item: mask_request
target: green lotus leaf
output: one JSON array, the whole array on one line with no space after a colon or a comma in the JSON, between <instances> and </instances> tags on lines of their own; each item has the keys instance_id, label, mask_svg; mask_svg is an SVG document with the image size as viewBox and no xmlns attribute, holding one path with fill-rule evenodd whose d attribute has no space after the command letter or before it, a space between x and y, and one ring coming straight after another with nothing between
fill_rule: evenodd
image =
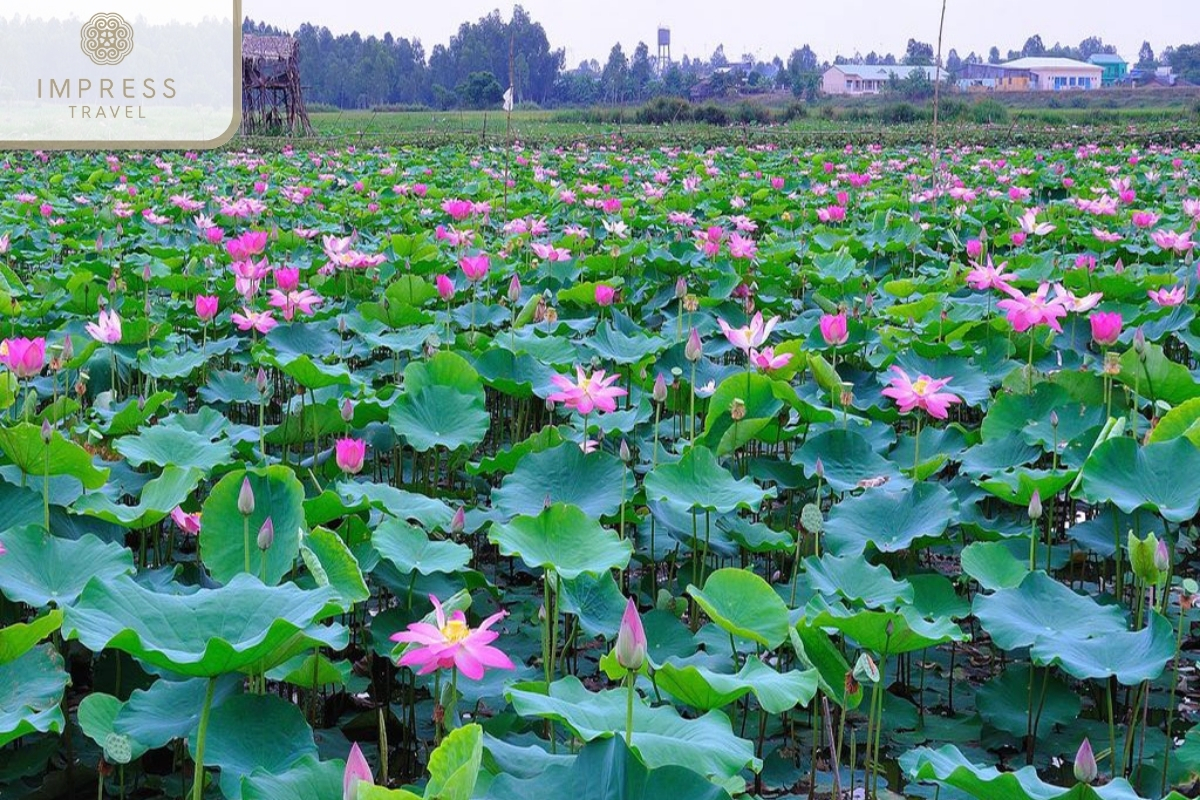
<instances>
[{"instance_id":1,"label":"green lotus leaf","mask_svg":"<svg viewBox=\"0 0 1200 800\"><path fill-rule=\"evenodd\" d=\"M403 520L387 518L372 532L371 543L380 556L394 564L401 572L407 573L415 571L423 575L458 572L469 565L472 554L471 549L465 545L450 541L432 541L425 532Z\"/></svg>"},{"instance_id":2,"label":"green lotus leaf","mask_svg":"<svg viewBox=\"0 0 1200 800\"><path fill-rule=\"evenodd\" d=\"M575 615L582 630L590 636L601 636L608 638L615 636L619 628L621 618L626 608L626 600L611 573L606 572L598 575L584 573L573 579L561 581L558 598L563 612Z\"/></svg>"},{"instance_id":3,"label":"green lotus leaf","mask_svg":"<svg viewBox=\"0 0 1200 800\"><path fill-rule=\"evenodd\" d=\"M317 527L303 536L300 546L301 557L319 587L332 587L345 610L349 611L358 603L365 601L371 596L356 558L339 535L325 528Z\"/></svg>"},{"instance_id":4,"label":"green lotus leaf","mask_svg":"<svg viewBox=\"0 0 1200 800\"><path fill-rule=\"evenodd\" d=\"M693 665L678 665L670 661L658 667L654 673L655 686L672 695L677 701L703 712L724 707L752 691L762 708L771 714L779 714L798 706L806 706L814 697L818 687L817 673L815 669L790 671L781 674L751 655L736 674L726 674Z\"/></svg>"},{"instance_id":5,"label":"green lotus leaf","mask_svg":"<svg viewBox=\"0 0 1200 800\"><path fill-rule=\"evenodd\" d=\"M63 694L69 681L62 657L53 646L46 644L28 651L17 659L0 665L0 748L23 735L35 732L61 732L65 724L62 709Z\"/></svg>"},{"instance_id":6,"label":"green lotus leaf","mask_svg":"<svg viewBox=\"0 0 1200 800\"><path fill-rule=\"evenodd\" d=\"M635 480L618 457L603 452L585 454L575 442L565 442L556 447L524 456L518 463L514 472L503 480L500 487L492 491L492 504L508 516L538 514L548 503L574 504L592 517L611 516L618 512L623 498L622 483L628 484L627 493Z\"/></svg>"},{"instance_id":7,"label":"green lotus leaf","mask_svg":"<svg viewBox=\"0 0 1200 800\"><path fill-rule=\"evenodd\" d=\"M1182 437L1187 439L1200 448L1200 396L1186 401L1167 412L1158 422L1150 433L1147 443L1159 443Z\"/></svg>"},{"instance_id":8,"label":"green lotus leaf","mask_svg":"<svg viewBox=\"0 0 1200 800\"><path fill-rule=\"evenodd\" d=\"M913 607L905 606L896 611L863 610L851 611L834 606L816 615L808 624L817 627L836 628L860 646L880 655L893 656L949 642L962 642L970 637L949 618L927 619Z\"/></svg>"},{"instance_id":9,"label":"green lotus leaf","mask_svg":"<svg viewBox=\"0 0 1200 800\"><path fill-rule=\"evenodd\" d=\"M239 574L223 588L203 590L190 594L160 594L146 589L128 577L107 581L91 580L75 605L67 609L63 624L64 638L76 639L95 653L107 648L123 651L151 665L191 677L211 677L234 671L265 670L304 650L324 646L340 649L347 643L347 630L339 624L324 625L319 622L339 612L332 589L302 590L290 584L270 588L251 576Z\"/></svg>"},{"instance_id":10,"label":"green lotus leaf","mask_svg":"<svg viewBox=\"0 0 1200 800\"><path fill-rule=\"evenodd\" d=\"M728 717L718 711L711 711L695 719L684 719L670 706L651 707L640 701L634 702L632 749L646 766L653 769L669 765L684 766L710 779L722 780L736 775L748 767L756 771L761 767L751 743L733 734ZM585 742L623 735L626 727L626 691L613 690L596 693L589 692L577 678L569 675L547 686L543 683L517 683L507 688L504 694L519 715L553 720L566 726L576 736Z\"/></svg>"},{"instance_id":11,"label":"green lotus leaf","mask_svg":"<svg viewBox=\"0 0 1200 800\"><path fill-rule=\"evenodd\" d=\"M43 442L41 428L28 422L5 428L0 428L0 451L27 476L41 476L47 474L52 476L65 475L75 478L88 490L99 489L106 484L110 470L95 467L91 455L79 445L65 438L56 430L52 431L49 443Z\"/></svg>"},{"instance_id":12,"label":"green lotus leaf","mask_svg":"<svg viewBox=\"0 0 1200 800\"><path fill-rule=\"evenodd\" d=\"M1076 720L1081 710L1081 698L1058 677L1032 674L1027 665L1014 665L1005 669L1002 673L976 689L976 706L982 719L991 726L1016 738L1027 737L1029 722L1027 712L1029 689L1032 680L1037 688L1040 713L1038 717L1039 731L1049 731L1055 726L1068 725Z\"/></svg>"},{"instance_id":13,"label":"green lotus leaf","mask_svg":"<svg viewBox=\"0 0 1200 800\"><path fill-rule=\"evenodd\" d=\"M105 759L111 763L126 764L135 760L148 750L148 746L133 739L126 735L115 731L114 722L125 704L116 697L98 691L83 698L78 707L77 716L81 730L104 751Z\"/></svg>"},{"instance_id":14,"label":"green lotus leaf","mask_svg":"<svg viewBox=\"0 0 1200 800\"><path fill-rule=\"evenodd\" d=\"M938 783L950 787L978 800L1103 800L1141 800L1124 779L1119 778L1097 788L1083 786L1090 794L1066 789L1043 782L1038 776L1035 767L1027 766L1012 772L1003 772L993 767L981 767L968 760L957 747L948 744L936 749L921 746L901 757L900 764L911 779Z\"/></svg>"},{"instance_id":15,"label":"green lotus leaf","mask_svg":"<svg viewBox=\"0 0 1200 800\"><path fill-rule=\"evenodd\" d=\"M958 504L953 494L942 485L935 483L918 483L910 489L890 491L885 488L869 490L862 495L848 498L834 506L825 525L824 541L830 552L838 555L859 556L869 544L881 552L896 552L909 549L920 539L939 538L957 518Z\"/></svg>"},{"instance_id":16,"label":"green lotus leaf","mask_svg":"<svg viewBox=\"0 0 1200 800\"><path fill-rule=\"evenodd\" d=\"M584 573L598 574L613 569L622 569L628 564L632 550L631 545L574 505L553 504L536 516L519 516L507 523L492 525L487 538L499 547L502 555L520 557L528 566L554 570L562 578L570 580Z\"/></svg>"},{"instance_id":17,"label":"green lotus leaf","mask_svg":"<svg viewBox=\"0 0 1200 800\"><path fill-rule=\"evenodd\" d=\"M1088 635L1108 635L1125 631L1126 627L1120 607L1103 606L1088 597L1080 595L1040 571L1028 574L1017 587L1001 589L991 594L977 596L973 605L974 613L997 646L1005 650L1027 647L1044 638L1055 640L1083 638Z\"/></svg>"},{"instance_id":18,"label":"green lotus leaf","mask_svg":"<svg viewBox=\"0 0 1200 800\"><path fill-rule=\"evenodd\" d=\"M182 739L194 733L198 725L209 681L201 677L185 680L158 679L147 688L134 690L121 708L113 723L113 731L152 748L164 747L174 739ZM215 708L242 689L243 675L231 674L216 678L211 706Z\"/></svg>"},{"instance_id":19,"label":"green lotus leaf","mask_svg":"<svg viewBox=\"0 0 1200 800\"><path fill-rule=\"evenodd\" d=\"M416 389L410 385L391 408L389 415L390 424L397 433L405 437L408 443L422 453L438 446L450 450L478 445L487 434L490 418L481 398L473 394L466 394L448 386L433 385Z\"/></svg>"},{"instance_id":20,"label":"green lotus leaf","mask_svg":"<svg viewBox=\"0 0 1200 800\"><path fill-rule=\"evenodd\" d=\"M480 800L527 800L533 798L570 797L576 800L731 800L728 792L684 766L670 765L649 769L637 755L629 750L620 735L586 744L577 756L567 764L555 764L531 776L506 774L497 775Z\"/></svg>"},{"instance_id":21,"label":"green lotus leaf","mask_svg":"<svg viewBox=\"0 0 1200 800\"><path fill-rule=\"evenodd\" d=\"M22 656L48 635L61 627L63 612L56 608L29 623L17 623L0 629L0 665L11 662Z\"/></svg>"},{"instance_id":22,"label":"green lotus leaf","mask_svg":"<svg viewBox=\"0 0 1200 800\"><path fill-rule=\"evenodd\" d=\"M0 571L0 590L8 599L38 608L53 605L60 608L74 602L93 577L107 581L135 571L131 552L120 545L104 542L89 534L73 540L47 535L40 526L25 526L0 533L0 543L7 552L3 557L3 567Z\"/></svg>"},{"instance_id":23,"label":"green lotus leaf","mask_svg":"<svg viewBox=\"0 0 1200 800\"><path fill-rule=\"evenodd\" d=\"M1023 507L1028 507L1035 490L1039 493L1039 497L1044 499L1053 497L1073 482L1078 474L1076 470L1040 470L1025 468L1020 468L999 473L990 478L979 481L978 485L993 495L1007 502Z\"/></svg>"},{"instance_id":24,"label":"green lotus leaf","mask_svg":"<svg viewBox=\"0 0 1200 800\"><path fill-rule=\"evenodd\" d=\"M734 636L750 639L772 650L786 639L789 625L787 606L771 586L755 573L737 568L725 568L713 572L706 581L702 590L691 584L686 590L715 624Z\"/></svg>"},{"instance_id":25,"label":"green lotus leaf","mask_svg":"<svg viewBox=\"0 0 1200 800\"><path fill-rule=\"evenodd\" d=\"M718 387L710 399L705 418L703 443L720 456L728 455L754 439L773 441L778 437L778 416L785 406L796 399L795 390L787 383L755 372L729 376ZM735 422L729 413L735 399L740 400L744 405L745 417Z\"/></svg>"},{"instance_id":26,"label":"green lotus leaf","mask_svg":"<svg viewBox=\"0 0 1200 800\"><path fill-rule=\"evenodd\" d=\"M1063 386L1047 383L1039 383L1031 394L1007 393L999 394L983 421L980 430L984 443L1012 436L1050 451L1056 442L1069 442L1089 430L1103 424L1106 416L1104 408L1079 402ZM1051 424L1051 412L1056 412L1059 422L1057 428Z\"/></svg>"},{"instance_id":27,"label":"green lotus leaf","mask_svg":"<svg viewBox=\"0 0 1200 800\"><path fill-rule=\"evenodd\" d=\"M232 697L211 711L204 755L204 764L220 768L220 785L223 795L230 800L240 800L243 778L261 769L271 773L284 773L304 756L317 756L317 749L312 732L298 706L273 695L244 694ZM195 736L189 739L189 752L195 755Z\"/></svg>"},{"instance_id":28,"label":"green lotus leaf","mask_svg":"<svg viewBox=\"0 0 1200 800\"><path fill-rule=\"evenodd\" d=\"M160 424L146 429L137 435L124 437L114 442L114 448L135 468L147 463L160 467L174 466L186 469L193 468L207 474L217 467L229 463L232 459L232 444L227 440L213 441L209 436L173 425Z\"/></svg>"},{"instance_id":29,"label":"green lotus leaf","mask_svg":"<svg viewBox=\"0 0 1200 800\"><path fill-rule=\"evenodd\" d=\"M1200 509L1200 483L1188 480L1179 480L1177 476L1195 474L1200 468L1200 448L1184 437L1142 446L1131 438L1118 437L1102 442L1090 455L1083 466L1079 495L1093 503L1111 502L1124 513L1131 513L1140 508L1152 509L1171 522L1183 522L1191 519Z\"/></svg>"},{"instance_id":30,"label":"green lotus leaf","mask_svg":"<svg viewBox=\"0 0 1200 800\"><path fill-rule=\"evenodd\" d=\"M913 599L913 588L908 582L895 580L888 569L881 565L873 565L859 557L824 554L820 558L808 557L803 560L804 574L814 589L827 596L840 596L852 602L861 602L868 607L873 608L911 603Z\"/></svg>"},{"instance_id":31,"label":"green lotus leaf","mask_svg":"<svg viewBox=\"0 0 1200 800\"><path fill-rule=\"evenodd\" d=\"M762 489L750 476L738 479L718 463L716 456L708 448L696 446L690 449L679 461L672 464L661 464L645 476L644 487L647 498L653 500L669 500L689 508L719 513L726 513L742 508L753 510L758 508L764 500L776 496L775 488Z\"/></svg>"},{"instance_id":32,"label":"green lotus leaf","mask_svg":"<svg viewBox=\"0 0 1200 800\"><path fill-rule=\"evenodd\" d=\"M1018 560L1005 542L975 542L963 549L959 555L963 572L976 580L985 590L991 591L1018 587L1029 573L1028 563Z\"/></svg>"},{"instance_id":33,"label":"green lotus leaf","mask_svg":"<svg viewBox=\"0 0 1200 800\"><path fill-rule=\"evenodd\" d=\"M147 482L143 488L136 505L127 505L113 502L107 495L95 493L81 497L73 505L73 510L86 516L95 517L116 525L135 530L145 529L160 522L168 516L173 509L185 502L196 488L203 476L199 469L168 466L159 476Z\"/></svg>"},{"instance_id":34,"label":"green lotus leaf","mask_svg":"<svg viewBox=\"0 0 1200 800\"><path fill-rule=\"evenodd\" d=\"M838 647L827 633L819 628L808 625L803 618L797 626L789 628L789 641L800 662L815 670L819 688L843 709L852 710L860 705L864 695L863 687L856 683L854 692L848 692L847 677L852 675L852 669Z\"/></svg>"},{"instance_id":35,"label":"green lotus leaf","mask_svg":"<svg viewBox=\"0 0 1200 800\"><path fill-rule=\"evenodd\" d=\"M273 774L261 766L242 778L240 789L242 800L279 800L283 798L290 800L336 800L341 797L344 768L344 763L339 761L319 761L314 755L305 755L290 764L286 770L278 774Z\"/></svg>"},{"instance_id":36,"label":"green lotus leaf","mask_svg":"<svg viewBox=\"0 0 1200 800\"><path fill-rule=\"evenodd\" d=\"M1138 393L1155 401L1162 400L1176 406L1200 396L1200 386L1187 367L1168 358L1159 344L1147 343L1141 357L1132 347L1124 353L1120 360L1120 371L1116 380Z\"/></svg>"},{"instance_id":37,"label":"green lotus leaf","mask_svg":"<svg viewBox=\"0 0 1200 800\"><path fill-rule=\"evenodd\" d=\"M824 482L835 491L844 492L858 488L860 482L879 478L898 479L902 476L896 464L880 456L862 434L854 430L844 430L835 428L811 437L797 452L792 461L803 465L807 474L811 476L816 474L816 463L819 458L825 474Z\"/></svg>"},{"instance_id":38,"label":"green lotus leaf","mask_svg":"<svg viewBox=\"0 0 1200 800\"><path fill-rule=\"evenodd\" d=\"M1098 633L1085 624L1085 630L1089 638L1058 636L1041 636L1030 647L1030 657L1040 664L1056 664L1069 674L1082 680L1114 677L1123 685L1133 685L1158 678L1169 661L1175 654L1175 641L1172 624L1156 612L1151 614L1150 624L1139 631L1121 631Z\"/></svg>"},{"instance_id":39,"label":"green lotus leaf","mask_svg":"<svg viewBox=\"0 0 1200 800\"><path fill-rule=\"evenodd\" d=\"M244 572L247 552L249 556L250 573L274 585L291 571L299 551L299 544L305 521L303 505L304 493L303 487L290 469L282 465L228 473L213 487L203 505L204 534L199 538L200 552L204 564L216 580L226 583ZM254 496L254 511L247 519L238 511L238 499L244 479L248 479ZM257 547L257 534L268 516L273 521L274 540L265 553ZM249 533L247 547L246 529Z\"/></svg>"}]
</instances>

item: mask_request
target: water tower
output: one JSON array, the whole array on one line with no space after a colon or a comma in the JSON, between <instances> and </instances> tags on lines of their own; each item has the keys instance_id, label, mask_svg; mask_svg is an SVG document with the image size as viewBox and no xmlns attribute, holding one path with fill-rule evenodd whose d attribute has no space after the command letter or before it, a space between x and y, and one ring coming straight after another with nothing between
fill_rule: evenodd
<instances>
[{"instance_id":1,"label":"water tower","mask_svg":"<svg viewBox=\"0 0 1200 800\"><path fill-rule=\"evenodd\" d=\"M671 33L669 27L659 25L657 31L657 65L660 73L665 73L671 62L670 47Z\"/></svg>"}]
</instances>

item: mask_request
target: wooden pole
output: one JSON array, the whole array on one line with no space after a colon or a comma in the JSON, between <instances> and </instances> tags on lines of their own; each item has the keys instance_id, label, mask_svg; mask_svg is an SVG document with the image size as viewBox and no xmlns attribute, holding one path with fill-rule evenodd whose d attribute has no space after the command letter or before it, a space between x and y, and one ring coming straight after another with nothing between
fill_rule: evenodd
<instances>
[{"instance_id":1,"label":"wooden pole","mask_svg":"<svg viewBox=\"0 0 1200 800\"><path fill-rule=\"evenodd\" d=\"M938 145L940 93L943 33L947 2L943 0L941 10L938 37L938 45L934 71L934 93L933 116L932 145L932 173L935 213L939 203L939 197L938 193L939 183L940 161Z\"/></svg>"},{"instance_id":2,"label":"wooden pole","mask_svg":"<svg viewBox=\"0 0 1200 800\"><path fill-rule=\"evenodd\" d=\"M508 222L508 198L509 168L512 148L511 127L511 108L506 108L505 166L504 173L504 219ZM510 102L504 105L515 105L514 76L514 64L515 30L511 29L510 23L509 75Z\"/></svg>"}]
</instances>

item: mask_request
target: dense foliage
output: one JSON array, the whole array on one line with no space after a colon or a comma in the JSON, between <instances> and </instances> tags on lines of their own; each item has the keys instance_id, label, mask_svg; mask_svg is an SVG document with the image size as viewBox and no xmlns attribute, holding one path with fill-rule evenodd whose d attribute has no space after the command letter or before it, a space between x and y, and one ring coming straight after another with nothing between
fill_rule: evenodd
<instances>
[{"instance_id":1,"label":"dense foliage","mask_svg":"<svg viewBox=\"0 0 1200 800\"><path fill-rule=\"evenodd\" d=\"M1126 799L1193 792L1200 766L1194 699L1195 518L1200 507L1200 391L1192 234L1200 221L1200 152L1193 148L1079 145L1039 149L950 147L933 182L926 149L608 148L237 150L209 154L9 155L0 170L0 455L0 793L180 798L674 798L803 795Z\"/></svg>"}]
</instances>

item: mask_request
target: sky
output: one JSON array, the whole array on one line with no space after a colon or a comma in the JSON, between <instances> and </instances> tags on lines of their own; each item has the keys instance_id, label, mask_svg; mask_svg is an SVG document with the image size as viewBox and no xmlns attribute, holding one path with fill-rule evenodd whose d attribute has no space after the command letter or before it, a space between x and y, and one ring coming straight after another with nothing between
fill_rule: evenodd
<instances>
[{"instance_id":1,"label":"sky","mask_svg":"<svg viewBox=\"0 0 1200 800\"><path fill-rule=\"evenodd\" d=\"M551 46L566 48L568 68L593 57L603 63L613 43L620 41L628 55L640 39L655 49L655 31L660 24L672 29L672 58L709 56L719 43L731 59L748 52L765 61L777 54L786 59L791 50L807 42L822 60L872 51L902 55L909 37L936 44L940 0L606 0L523 0L522 5L546 30ZM1143 40L1150 41L1156 52L1166 45L1200 40L1200 0L948 0L945 26L944 53L955 47L963 58L972 50L986 57L988 48L1020 49L1028 36L1038 33L1049 48L1057 41L1074 46L1091 34L1113 44L1126 59L1134 60ZM512 6L499 0L452 0L438 3L403 0L242 0L244 15L292 30L305 21L328 27L336 34L356 30L365 35L386 33L420 39L428 52L434 44L447 42L463 21L478 19L497 7L507 19Z\"/></svg>"}]
</instances>

